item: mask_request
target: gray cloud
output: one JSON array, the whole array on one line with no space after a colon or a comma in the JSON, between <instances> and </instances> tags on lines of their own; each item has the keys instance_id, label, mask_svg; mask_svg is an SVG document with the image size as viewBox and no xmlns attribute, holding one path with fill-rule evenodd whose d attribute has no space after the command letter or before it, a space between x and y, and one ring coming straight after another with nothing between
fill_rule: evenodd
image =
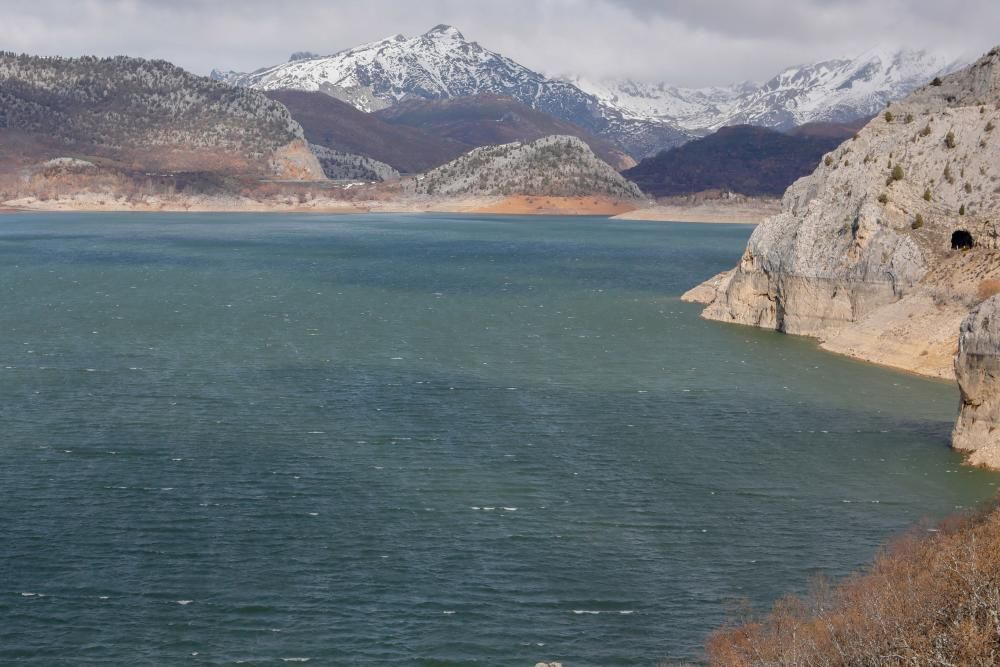
<instances>
[{"instance_id":1,"label":"gray cloud","mask_svg":"<svg viewBox=\"0 0 1000 667\"><path fill-rule=\"evenodd\" d=\"M133 0L4 0L0 25L0 49L52 55L125 54L167 59L200 74L214 67L247 70L282 61L293 51L306 50L327 53L399 32L416 35L439 23L450 23L481 44L549 74L581 73L588 76L623 76L688 85L722 84L745 79L762 79L789 65L856 53L881 45L936 49L971 57L999 42L1000 3L995 0L879 0L577 0L422 0L418 2L399 0Z\"/></svg>"}]
</instances>

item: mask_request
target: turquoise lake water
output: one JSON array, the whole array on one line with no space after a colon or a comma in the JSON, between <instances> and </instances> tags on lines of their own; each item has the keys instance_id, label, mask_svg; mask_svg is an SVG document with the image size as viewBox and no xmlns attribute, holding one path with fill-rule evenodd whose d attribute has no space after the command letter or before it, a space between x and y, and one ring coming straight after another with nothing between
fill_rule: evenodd
<instances>
[{"instance_id":1,"label":"turquoise lake water","mask_svg":"<svg viewBox=\"0 0 1000 667\"><path fill-rule=\"evenodd\" d=\"M698 657L704 637L744 599L762 608L786 592L803 590L815 574L840 576L868 562L881 544L916 521L943 516L992 495L998 476L964 468L946 445L959 398L953 386L872 367L819 351L811 341L699 320L699 307L678 301L683 290L737 262L750 227L623 222L592 218L465 218L454 216L324 216L35 214L0 216L0 532L0 665L278 665L306 659L313 665L526 665L557 659L568 665L646 665Z\"/></svg>"}]
</instances>

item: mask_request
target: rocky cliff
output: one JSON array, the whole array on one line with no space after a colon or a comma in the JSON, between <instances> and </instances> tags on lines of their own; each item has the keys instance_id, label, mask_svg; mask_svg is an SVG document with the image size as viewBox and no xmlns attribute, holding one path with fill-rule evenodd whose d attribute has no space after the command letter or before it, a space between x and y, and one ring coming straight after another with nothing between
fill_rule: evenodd
<instances>
[{"instance_id":1,"label":"rocky cliff","mask_svg":"<svg viewBox=\"0 0 1000 667\"><path fill-rule=\"evenodd\" d=\"M894 103L846 142L825 156L813 174L795 182L784 195L781 213L757 227L737 268L687 296L708 303L704 317L818 337L826 348L868 360L939 377L951 377L959 324L970 308L994 291L1000 291L1000 255L996 225L1000 214L1000 49L995 49L969 67L924 86L900 102Z\"/></svg>"},{"instance_id":2,"label":"rocky cliff","mask_svg":"<svg viewBox=\"0 0 1000 667\"><path fill-rule=\"evenodd\" d=\"M955 370L961 393L961 403L960 414L953 433L953 446L958 450L971 453L970 463L1000 469L1000 379L1000 297L995 295L973 310L962 323L958 351L955 361Z\"/></svg>"},{"instance_id":3,"label":"rocky cliff","mask_svg":"<svg viewBox=\"0 0 1000 667\"><path fill-rule=\"evenodd\" d=\"M399 179L400 173L387 164L375 160L366 156L336 151L320 145L310 145L310 149L319 161L327 178L337 180L379 182Z\"/></svg>"}]
</instances>

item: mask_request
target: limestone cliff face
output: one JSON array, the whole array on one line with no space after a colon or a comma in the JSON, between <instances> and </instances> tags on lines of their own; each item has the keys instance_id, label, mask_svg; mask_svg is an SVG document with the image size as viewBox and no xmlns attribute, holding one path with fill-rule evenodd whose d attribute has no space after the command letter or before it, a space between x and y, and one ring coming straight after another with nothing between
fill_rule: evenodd
<instances>
[{"instance_id":1,"label":"limestone cliff face","mask_svg":"<svg viewBox=\"0 0 1000 667\"><path fill-rule=\"evenodd\" d=\"M961 392L961 411L952 436L954 449L971 453L970 463L1000 469L1000 296L994 296L972 311L961 325L958 354L955 360L955 370Z\"/></svg>"},{"instance_id":2,"label":"limestone cliff face","mask_svg":"<svg viewBox=\"0 0 1000 667\"><path fill-rule=\"evenodd\" d=\"M736 271L705 312L706 317L774 329L794 334L821 335L832 327L857 320L872 310L899 299L926 272L926 263L916 243L888 225L882 224L881 212L874 202L861 201L848 228L830 232L826 219L828 213L822 205L806 205L806 210L800 211L795 200L788 209L788 197L809 184L800 181L786 194L785 211L762 224L754 233Z\"/></svg>"},{"instance_id":3,"label":"limestone cliff face","mask_svg":"<svg viewBox=\"0 0 1000 667\"><path fill-rule=\"evenodd\" d=\"M303 139L296 139L276 149L273 153L269 163L273 174L276 178L286 180L299 180L308 181L325 179L324 170L316 156Z\"/></svg>"},{"instance_id":4,"label":"limestone cliff face","mask_svg":"<svg viewBox=\"0 0 1000 667\"><path fill-rule=\"evenodd\" d=\"M348 153L334 150L322 145L310 144L309 148L319 162L327 178L337 180L378 182L396 180L400 178L399 172L389 165L364 155Z\"/></svg>"},{"instance_id":5,"label":"limestone cliff face","mask_svg":"<svg viewBox=\"0 0 1000 667\"><path fill-rule=\"evenodd\" d=\"M705 286L690 299L708 302L704 317L821 338L827 347L859 357L948 378L960 321L1000 274L1000 255L995 224L1000 218L1000 49L995 49L972 66L925 86L866 125L858 134L827 155L813 174L792 184L783 198L781 213L761 224L754 232L737 268L708 291ZM968 231L977 247L968 250L952 249L952 236L958 230Z\"/></svg>"}]
</instances>

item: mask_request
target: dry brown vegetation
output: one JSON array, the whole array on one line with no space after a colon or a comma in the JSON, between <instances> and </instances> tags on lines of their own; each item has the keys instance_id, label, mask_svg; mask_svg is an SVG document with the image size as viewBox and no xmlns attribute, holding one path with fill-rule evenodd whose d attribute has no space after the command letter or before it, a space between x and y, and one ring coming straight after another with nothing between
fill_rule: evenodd
<instances>
[{"instance_id":1,"label":"dry brown vegetation","mask_svg":"<svg viewBox=\"0 0 1000 667\"><path fill-rule=\"evenodd\" d=\"M834 587L819 581L807 597L790 596L776 603L769 615L717 631L708 639L707 650L711 665L739 667L755 665L783 666L802 665L844 666L849 665L992 665L1000 663L1000 510L995 504L975 516L955 519L931 531L916 531L892 544L878 556L868 572L855 575Z\"/></svg>"},{"instance_id":2,"label":"dry brown vegetation","mask_svg":"<svg viewBox=\"0 0 1000 667\"><path fill-rule=\"evenodd\" d=\"M512 196L473 210L478 213L514 215L584 215L613 216L635 210L636 206L631 200L612 199L605 197L558 197Z\"/></svg>"},{"instance_id":3,"label":"dry brown vegetation","mask_svg":"<svg viewBox=\"0 0 1000 667\"><path fill-rule=\"evenodd\" d=\"M977 294L979 298L984 300L990 297L1000 293L1000 280L994 279L988 279L983 281L978 285Z\"/></svg>"}]
</instances>

